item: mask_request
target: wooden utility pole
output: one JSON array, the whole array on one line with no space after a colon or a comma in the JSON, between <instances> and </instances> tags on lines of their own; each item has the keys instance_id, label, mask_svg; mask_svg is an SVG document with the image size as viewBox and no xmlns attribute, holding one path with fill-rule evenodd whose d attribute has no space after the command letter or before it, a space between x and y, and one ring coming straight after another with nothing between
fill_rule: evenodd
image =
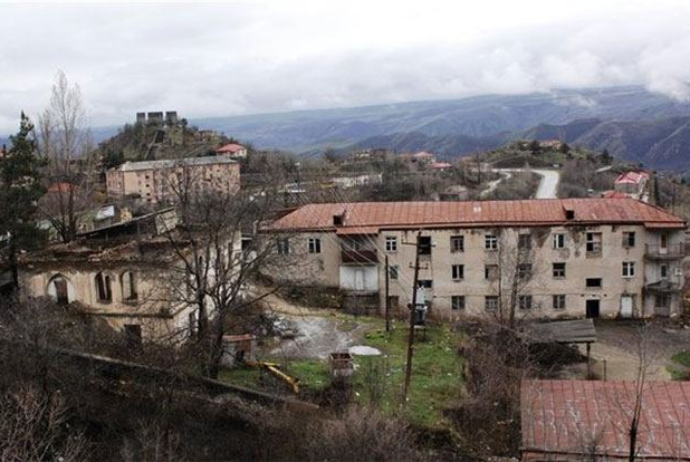
<instances>
[{"instance_id":1,"label":"wooden utility pole","mask_svg":"<svg viewBox=\"0 0 690 462\"><path fill-rule=\"evenodd\" d=\"M416 238L415 249L415 257L414 272L412 296L412 301L409 306L410 310L410 320L408 341L407 350L407 355L405 377L402 400L403 406L405 405L411 380L411 374L413 353L416 307L418 287L420 246L421 235L421 231L419 231Z\"/></svg>"},{"instance_id":2,"label":"wooden utility pole","mask_svg":"<svg viewBox=\"0 0 690 462\"><path fill-rule=\"evenodd\" d=\"M389 259L387 255L385 257L385 309L386 331L387 333L391 331L390 312L390 274Z\"/></svg>"}]
</instances>

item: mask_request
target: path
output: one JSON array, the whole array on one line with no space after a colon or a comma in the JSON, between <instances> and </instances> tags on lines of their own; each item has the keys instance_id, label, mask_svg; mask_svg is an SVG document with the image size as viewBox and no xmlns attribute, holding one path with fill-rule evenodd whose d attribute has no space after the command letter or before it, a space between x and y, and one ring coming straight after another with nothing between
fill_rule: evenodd
<instances>
[{"instance_id":1,"label":"path","mask_svg":"<svg viewBox=\"0 0 690 462\"><path fill-rule=\"evenodd\" d=\"M557 188L560 178L560 172L556 170L538 169L495 169L493 170L501 174L508 174L520 172L534 172L542 177L537 191L535 197L537 199L553 199L557 198ZM496 182L499 182L506 178L501 178ZM490 186L495 182L490 182ZM497 186L497 183L493 189Z\"/></svg>"},{"instance_id":2,"label":"path","mask_svg":"<svg viewBox=\"0 0 690 462\"><path fill-rule=\"evenodd\" d=\"M480 193L480 197L485 197L492 193L498 186L502 181L508 179L512 177L512 173L508 171L495 170L501 175L501 177L488 183L487 188Z\"/></svg>"}]
</instances>

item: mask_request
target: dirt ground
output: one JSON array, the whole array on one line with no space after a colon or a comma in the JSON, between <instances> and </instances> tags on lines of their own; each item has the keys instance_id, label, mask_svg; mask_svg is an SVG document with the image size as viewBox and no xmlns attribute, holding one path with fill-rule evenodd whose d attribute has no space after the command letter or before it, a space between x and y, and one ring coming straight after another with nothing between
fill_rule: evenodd
<instances>
[{"instance_id":1,"label":"dirt ground","mask_svg":"<svg viewBox=\"0 0 690 462\"><path fill-rule=\"evenodd\" d=\"M272 356L278 356L286 358L312 358L325 359L329 357L330 353L347 351L351 346L359 345L363 336L372 326L354 319L343 319L335 316L336 310L320 309L314 309L295 305L276 295L267 296L266 301L272 311L287 320L297 333L294 339L285 339L276 347L271 349L268 354Z\"/></svg>"},{"instance_id":2,"label":"dirt ground","mask_svg":"<svg viewBox=\"0 0 690 462\"><path fill-rule=\"evenodd\" d=\"M672 380L666 368L671 362L671 356L683 350L690 349L690 329L661 320L649 322L643 328L640 322L628 321L598 320L596 324L597 342L592 345L591 352L592 357L595 361L594 370L600 378L604 378L604 372L607 380L635 380L639 363L640 338L647 349L649 359L648 363L647 376L649 380ZM571 377L585 376L586 365L581 364L567 369L564 374ZM581 350L584 355L585 349L582 345Z\"/></svg>"}]
</instances>

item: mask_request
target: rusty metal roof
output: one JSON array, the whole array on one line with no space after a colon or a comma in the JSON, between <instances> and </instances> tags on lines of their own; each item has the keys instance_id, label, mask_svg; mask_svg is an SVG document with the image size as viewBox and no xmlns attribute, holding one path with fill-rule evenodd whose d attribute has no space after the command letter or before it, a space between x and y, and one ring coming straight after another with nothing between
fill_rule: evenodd
<instances>
[{"instance_id":1,"label":"rusty metal roof","mask_svg":"<svg viewBox=\"0 0 690 462\"><path fill-rule=\"evenodd\" d=\"M629 433L636 396L636 381L539 380L523 381L521 392L521 413L523 460L542 460L546 454L590 455L592 450L611 459L626 459L629 451ZM638 435L638 455L639 459L670 460L690 460L690 382L646 382L643 387L640 425Z\"/></svg>"},{"instance_id":2,"label":"rusty metal roof","mask_svg":"<svg viewBox=\"0 0 690 462\"><path fill-rule=\"evenodd\" d=\"M554 199L499 201L427 202L377 202L308 204L274 222L268 229L292 231L307 230L320 230L327 231L336 229L342 234L346 228L411 229L429 229L449 227L508 226L539 226L605 224L642 224L648 227L681 229L685 227L684 220L660 208L632 199L589 198L585 199ZM342 225L334 226L333 215L340 215L345 211ZM566 219L565 210L574 211L574 218Z\"/></svg>"}]
</instances>

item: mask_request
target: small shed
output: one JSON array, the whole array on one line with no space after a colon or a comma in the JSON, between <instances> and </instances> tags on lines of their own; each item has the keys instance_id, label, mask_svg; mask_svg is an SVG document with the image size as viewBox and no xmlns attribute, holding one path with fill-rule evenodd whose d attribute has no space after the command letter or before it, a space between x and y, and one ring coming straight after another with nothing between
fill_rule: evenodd
<instances>
[{"instance_id":1,"label":"small shed","mask_svg":"<svg viewBox=\"0 0 690 462\"><path fill-rule=\"evenodd\" d=\"M591 344L596 342L596 330L593 319L584 319L544 322L535 322L526 325L521 333L521 337L528 343L533 344L554 343L570 345L577 345L584 344L586 347L588 377L591 373Z\"/></svg>"},{"instance_id":2,"label":"small shed","mask_svg":"<svg viewBox=\"0 0 690 462\"><path fill-rule=\"evenodd\" d=\"M247 361L256 361L256 355L257 343L256 336L248 334L242 335L229 335L223 336L223 354L221 362L225 367L234 367Z\"/></svg>"}]
</instances>

